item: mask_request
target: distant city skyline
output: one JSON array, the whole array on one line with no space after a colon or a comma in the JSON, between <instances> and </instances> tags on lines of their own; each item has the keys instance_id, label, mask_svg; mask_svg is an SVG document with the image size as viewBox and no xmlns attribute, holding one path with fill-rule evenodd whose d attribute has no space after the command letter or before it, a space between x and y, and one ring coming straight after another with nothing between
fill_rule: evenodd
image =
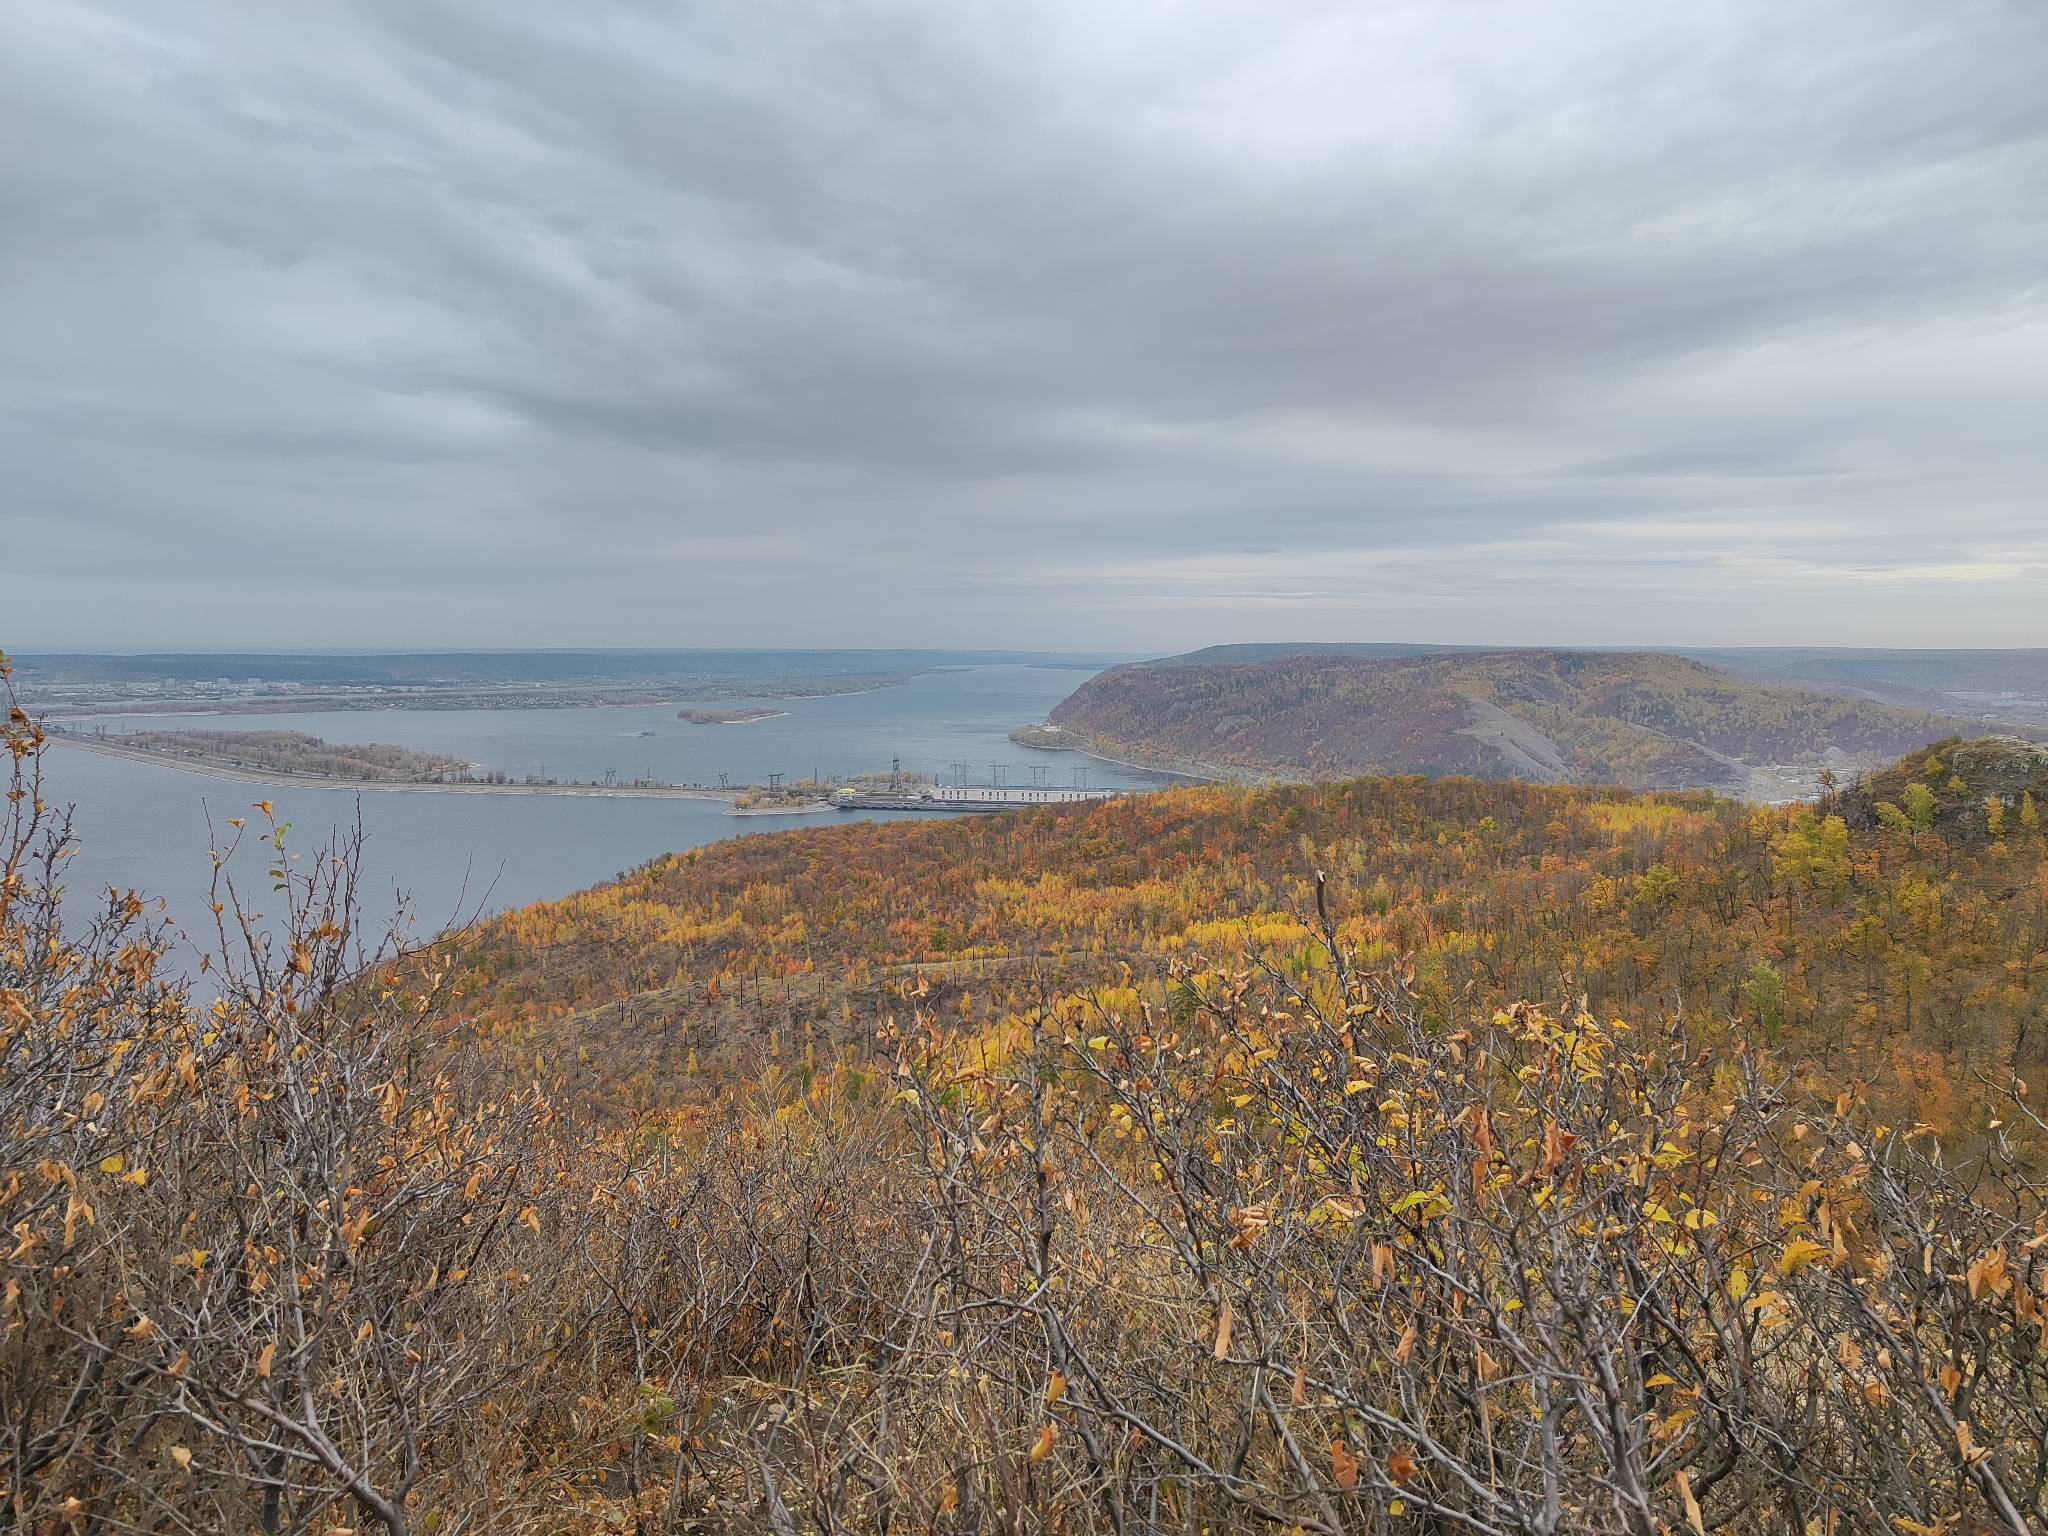
<instances>
[{"instance_id":1,"label":"distant city skyline","mask_svg":"<svg viewBox=\"0 0 2048 1536\"><path fill-rule=\"evenodd\" d=\"M25 0L0 63L0 375L0 646L10 650L854 646L1173 653L1213 643L1304 639L1533 646L2030 646L2048 635L2048 7L1857 0L1635 8L1595 0L1088 6L1077 0L599 3L421 0L161 8L129 0Z\"/></svg>"}]
</instances>

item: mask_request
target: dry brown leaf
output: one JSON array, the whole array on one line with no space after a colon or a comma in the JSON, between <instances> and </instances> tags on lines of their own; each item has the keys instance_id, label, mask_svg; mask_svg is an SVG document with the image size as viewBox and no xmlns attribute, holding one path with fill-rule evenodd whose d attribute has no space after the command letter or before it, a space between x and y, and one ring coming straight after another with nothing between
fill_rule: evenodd
<instances>
[{"instance_id":1,"label":"dry brown leaf","mask_svg":"<svg viewBox=\"0 0 2048 1536\"><path fill-rule=\"evenodd\" d=\"M1959 1451L1967 1465L1975 1465L1989 1458L1992 1453L1991 1447L1979 1446L1974 1443L1971 1425L1967 1420L1960 1420L1956 1426L1956 1438Z\"/></svg>"},{"instance_id":2,"label":"dry brown leaf","mask_svg":"<svg viewBox=\"0 0 2048 1536\"><path fill-rule=\"evenodd\" d=\"M1048 1421L1041 1430L1029 1453L1029 1461L1035 1464L1046 1459L1052 1452L1058 1440L1058 1427L1056 1423Z\"/></svg>"},{"instance_id":3,"label":"dry brown leaf","mask_svg":"<svg viewBox=\"0 0 2048 1536\"><path fill-rule=\"evenodd\" d=\"M1675 1473L1674 1480L1685 1510L1688 1525L1700 1536L1707 1536L1702 1510L1693 1492L1688 1474L1681 1470Z\"/></svg>"},{"instance_id":4,"label":"dry brown leaf","mask_svg":"<svg viewBox=\"0 0 2048 1536\"><path fill-rule=\"evenodd\" d=\"M1357 1486L1359 1471L1359 1462L1342 1439L1331 1441L1330 1454L1334 1479L1340 1489L1349 1490Z\"/></svg>"}]
</instances>

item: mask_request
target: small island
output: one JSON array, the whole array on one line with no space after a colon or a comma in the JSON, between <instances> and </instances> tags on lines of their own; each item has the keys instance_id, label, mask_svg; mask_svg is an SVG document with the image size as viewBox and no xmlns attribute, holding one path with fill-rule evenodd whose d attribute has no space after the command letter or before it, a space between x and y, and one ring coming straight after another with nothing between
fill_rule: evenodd
<instances>
[{"instance_id":1,"label":"small island","mask_svg":"<svg viewBox=\"0 0 2048 1536\"><path fill-rule=\"evenodd\" d=\"M465 760L384 743L330 743L315 735L292 731L154 730L85 738L132 754L179 760L256 774L369 783L431 784L469 779L475 766Z\"/></svg>"},{"instance_id":2,"label":"small island","mask_svg":"<svg viewBox=\"0 0 2048 1536\"><path fill-rule=\"evenodd\" d=\"M688 708L678 711L678 718L689 724L704 725L744 724L787 715L789 711L768 707L730 709Z\"/></svg>"}]
</instances>

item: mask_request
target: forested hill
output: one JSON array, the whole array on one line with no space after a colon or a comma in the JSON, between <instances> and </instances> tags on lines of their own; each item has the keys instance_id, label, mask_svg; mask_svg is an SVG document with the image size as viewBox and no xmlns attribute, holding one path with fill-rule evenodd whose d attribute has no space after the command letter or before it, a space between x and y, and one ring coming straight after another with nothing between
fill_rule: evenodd
<instances>
[{"instance_id":1,"label":"forested hill","mask_svg":"<svg viewBox=\"0 0 2048 1536\"><path fill-rule=\"evenodd\" d=\"M1641 788L1709 787L1762 799L1788 797L1821 765L1843 773L1891 759L1939 737L1984 729L1960 719L1816 690L1758 684L1673 654L1536 650L1423 654L1322 650L1262 654L1256 647L1246 659L1179 658L1118 668L1091 679L1051 712L1058 739L1121 759L1215 775L1315 781L1378 773L1517 778L1556 783L1609 783Z\"/></svg>"},{"instance_id":2,"label":"forested hill","mask_svg":"<svg viewBox=\"0 0 2048 1536\"><path fill-rule=\"evenodd\" d=\"M1209 787L945 823L858 824L741 838L655 861L612 885L505 915L474 934L458 961L467 994L455 1021L504 1045L523 1071L537 1051L605 1103L627 1107L697 1096L840 1049L870 1046L877 1021L915 1004L991 1027L1041 997L1158 974L1178 956L1262 954L1283 969L1309 963L1314 870L1327 871L1326 909L1362 963L1413 962L1417 992L1434 1018L1456 1018L1523 999L1650 1019L1681 1013L1709 1028L1746 1030L1822 1061L1831 1075L1895 1084L1930 1121L1954 1114L1975 1070L2022 1066L2048 1049L2037 1022L2048 1005L2048 869L2040 821L2048 793L2048 752L2022 742L1942 743L1817 807L1760 808L1721 798L1417 777L1257 789Z\"/></svg>"}]
</instances>

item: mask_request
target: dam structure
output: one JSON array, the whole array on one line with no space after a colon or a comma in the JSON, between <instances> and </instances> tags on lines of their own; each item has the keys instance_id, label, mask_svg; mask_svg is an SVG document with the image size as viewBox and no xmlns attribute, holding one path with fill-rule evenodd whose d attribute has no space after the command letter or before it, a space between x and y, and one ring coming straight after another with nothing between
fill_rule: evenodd
<instances>
[{"instance_id":1,"label":"dam structure","mask_svg":"<svg viewBox=\"0 0 2048 1536\"><path fill-rule=\"evenodd\" d=\"M1123 789L1073 787L985 785L923 785L895 790L871 791L844 787L832 796L830 803L840 809L922 810L960 812L995 811L1050 804L1066 804L1115 798L1131 792Z\"/></svg>"}]
</instances>

